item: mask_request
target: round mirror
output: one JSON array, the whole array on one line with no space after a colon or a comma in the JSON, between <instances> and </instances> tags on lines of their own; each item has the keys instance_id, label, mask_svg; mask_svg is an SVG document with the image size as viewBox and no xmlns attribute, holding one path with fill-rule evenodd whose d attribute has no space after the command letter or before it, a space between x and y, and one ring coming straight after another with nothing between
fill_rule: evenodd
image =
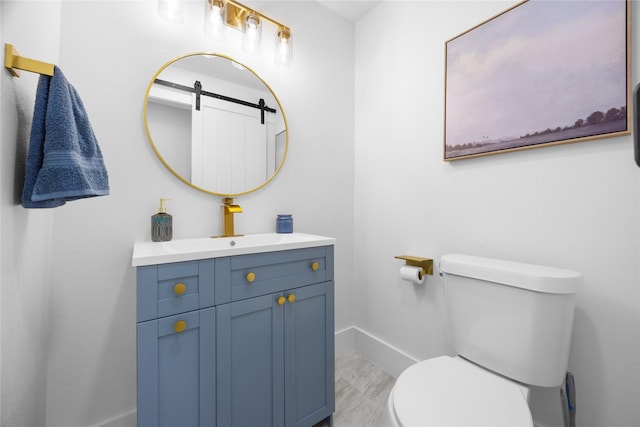
<instances>
[{"instance_id":1,"label":"round mirror","mask_svg":"<svg viewBox=\"0 0 640 427\"><path fill-rule=\"evenodd\" d=\"M150 82L145 95L144 118L147 135L154 150L161 161L174 175L187 184L209 194L234 197L255 191L267 184L277 175L285 160L288 146L288 132L286 118L280 102L269 86L252 70L229 57L218 54L193 53L171 60L157 71Z\"/></svg>"}]
</instances>

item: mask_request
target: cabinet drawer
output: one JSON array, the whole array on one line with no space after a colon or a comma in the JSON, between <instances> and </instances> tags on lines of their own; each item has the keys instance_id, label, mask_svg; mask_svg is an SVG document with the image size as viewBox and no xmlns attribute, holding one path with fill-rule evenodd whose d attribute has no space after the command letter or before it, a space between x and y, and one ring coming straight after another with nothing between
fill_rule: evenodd
<instances>
[{"instance_id":1,"label":"cabinet drawer","mask_svg":"<svg viewBox=\"0 0 640 427\"><path fill-rule=\"evenodd\" d=\"M218 259L216 266L218 275L216 279L216 300L217 304L259 296L281 291L288 289L322 282L333 279L333 246L319 247L236 256ZM222 280L223 271L229 275Z\"/></svg>"},{"instance_id":2,"label":"cabinet drawer","mask_svg":"<svg viewBox=\"0 0 640 427\"><path fill-rule=\"evenodd\" d=\"M206 260L184 262L138 267L137 272L137 322L178 314L202 308L213 306L214 302L214 263L212 259Z\"/></svg>"}]
</instances>

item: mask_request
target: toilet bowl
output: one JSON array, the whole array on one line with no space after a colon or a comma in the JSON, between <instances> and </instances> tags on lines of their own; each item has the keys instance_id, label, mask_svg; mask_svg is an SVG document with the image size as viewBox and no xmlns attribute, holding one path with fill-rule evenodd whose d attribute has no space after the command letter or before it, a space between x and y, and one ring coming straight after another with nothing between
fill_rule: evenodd
<instances>
[{"instance_id":1,"label":"toilet bowl","mask_svg":"<svg viewBox=\"0 0 640 427\"><path fill-rule=\"evenodd\" d=\"M384 412L383 427L471 426L514 427L534 427L532 416L527 402L529 390L524 386L488 371L460 357L441 356L414 364L401 374L389 395Z\"/></svg>"},{"instance_id":2,"label":"toilet bowl","mask_svg":"<svg viewBox=\"0 0 640 427\"><path fill-rule=\"evenodd\" d=\"M453 254L441 256L440 269L447 303L449 336L456 357L443 356L419 362L406 369L399 377L388 398L384 413L383 427L465 426L518 427L531 427L535 424L528 404L530 393L528 386L560 388L566 375L575 304L575 295L582 285L582 276L577 272L555 268L465 255Z\"/></svg>"}]
</instances>

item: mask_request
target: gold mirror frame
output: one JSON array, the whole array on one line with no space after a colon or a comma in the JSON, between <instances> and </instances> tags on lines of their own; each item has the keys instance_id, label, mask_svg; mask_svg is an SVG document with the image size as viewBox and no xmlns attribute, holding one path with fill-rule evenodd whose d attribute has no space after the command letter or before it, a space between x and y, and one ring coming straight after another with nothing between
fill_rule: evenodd
<instances>
[{"instance_id":1,"label":"gold mirror frame","mask_svg":"<svg viewBox=\"0 0 640 427\"><path fill-rule=\"evenodd\" d=\"M287 156L289 140L289 128L285 112L279 99L272 89L254 70L242 63L226 55L216 53L196 52L183 55L172 59L163 65L152 77L146 89L143 108L143 117L147 138L157 157L168 170L181 181L191 187L202 192L213 195L227 197L237 197L254 192L264 187L277 176L285 162ZM149 95L155 81L158 77L166 68L180 60L191 56L211 56L226 59L243 67L254 75L266 88L272 94L280 109L284 123L286 138L282 159L271 176L268 177L265 182L251 189L242 192L234 193L224 193L202 187L194 184L189 180L178 173L162 155L154 142L149 127L147 106L149 101Z\"/></svg>"}]
</instances>

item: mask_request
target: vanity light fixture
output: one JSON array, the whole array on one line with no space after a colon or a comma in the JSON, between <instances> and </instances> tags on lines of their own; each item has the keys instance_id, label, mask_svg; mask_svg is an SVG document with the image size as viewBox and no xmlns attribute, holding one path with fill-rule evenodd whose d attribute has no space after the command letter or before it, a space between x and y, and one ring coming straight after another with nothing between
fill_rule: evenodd
<instances>
[{"instance_id":1,"label":"vanity light fixture","mask_svg":"<svg viewBox=\"0 0 640 427\"><path fill-rule=\"evenodd\" d=\"M253 12L249 12L244 17L244 30L243 43L242 41L243 48L247 53L256 54L260 52L261 43L262 23L259 15Z\"/></svg>"},{"instance_id":2,"label":"vanity light fixture","mask_svg":"<svg viewBox=\"0 0 640 427\"><path fill-rule=\"evenodd\" d=\"M262 21L268 22L276 27L275 56L275 64L282 66L288 66L292 61L292 40L290 28L257 11L246 6L234 0L205 0L204 32L207 37L220 41L225 38L227 25L244 33L242 47L246 52L256 54L261 51ZM184 14L181 0L158 0L158 13L166 19L175 23L182 23Z\"/></svg>"},{"instance_id":3,"label":"vanity light fixture","mask_svg":"<svg viewBox=\"0 0 640 427\"><path fill-rule=\"evenodd\" d=\"M204 31L206 36L212 39L220 41L224 39L226 35L227 9L224 0L207 0L205 3L205 20Z\"/></svg>"},{"instance_id":4,"label":"vanity light fixture","mask_svg":"<svg viewBox=\"0 0 640 427\"><path fill-rule=\"evenodd\" d=\"M261 45L262 21L268 22L276 27L275 58L275 64L283 66L289 66L292 60L292 41L290 28L257 11L246 6L234 0L204 0L207 2L221 2L225 4L227 9L226 20L227 25L244 33L243 40L243 49L249 53L259 53Z\"/></svg>"},{"instance_id":5,"label":"vanity light fixture","mask_svg":"<svg viewBox=\"0 0 640 427\"><path fill-rule=\"evenodd\" d=\"M275 64L282 66L287 66L291 64L292 58L292 42L291 33L289 29L282 27L277 33L276 47L275 58Z\"/></svg>"},{"instance_id":6,"label":"vanity light fixture","mask_svg":"<svg viewBox=\"0 0 640 427\"><path fill-rule=\"evenodd\" d=\"M183 0L158 0L158 14L166 20L175 24L182 24L184 20L184 13Z\"/></svg>"}]
</instances>

